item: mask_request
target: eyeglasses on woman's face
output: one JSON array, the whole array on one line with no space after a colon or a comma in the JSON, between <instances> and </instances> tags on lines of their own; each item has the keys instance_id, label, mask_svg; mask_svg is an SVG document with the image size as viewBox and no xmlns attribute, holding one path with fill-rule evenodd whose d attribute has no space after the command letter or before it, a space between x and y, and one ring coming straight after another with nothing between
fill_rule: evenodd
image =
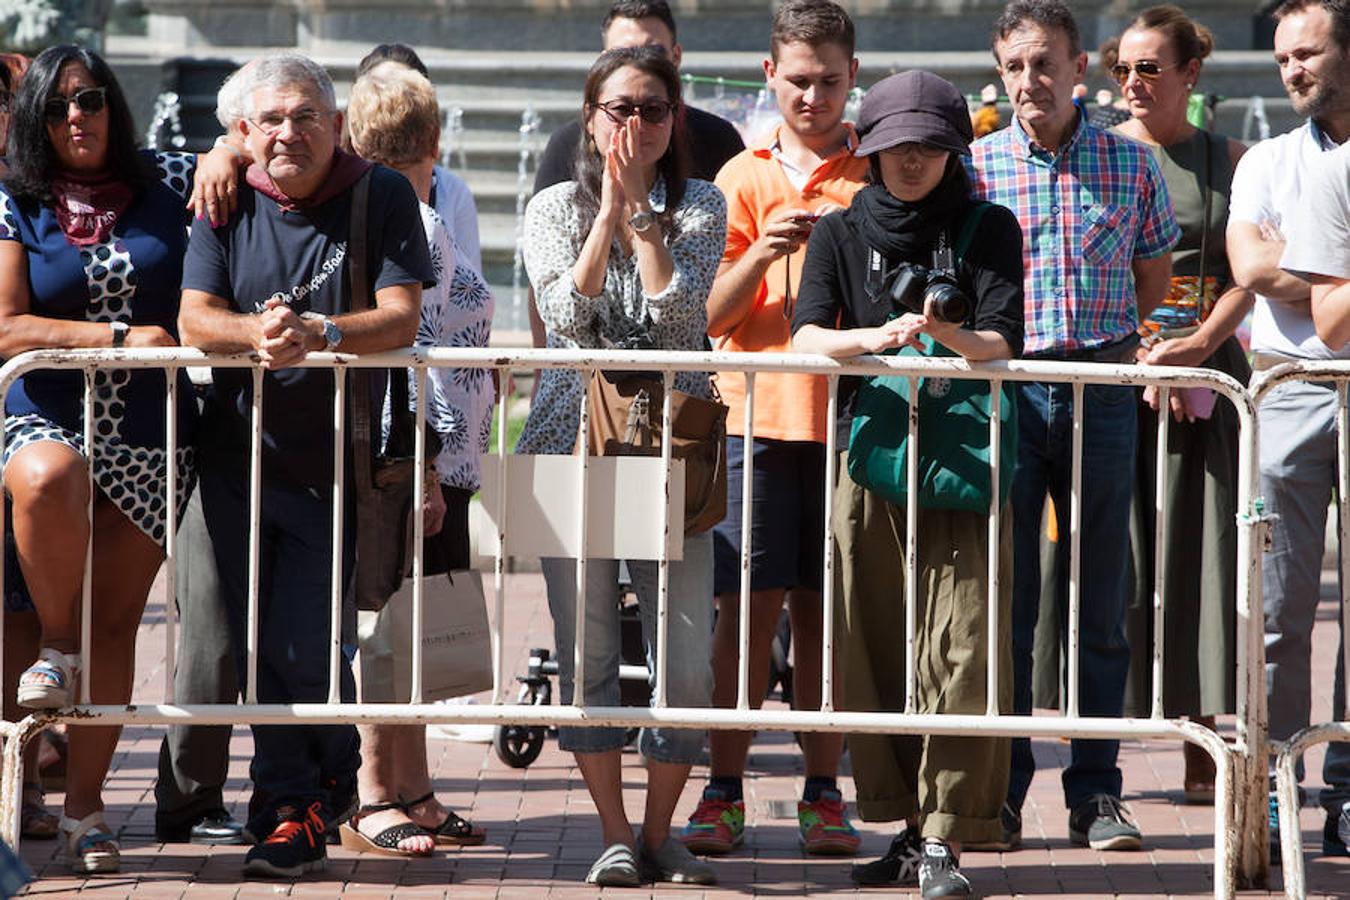
<instances>
[{"instance_id":1,"label":"eyeglasses on woman's face","mask_svg":"<svg viewBox=\"0 0 1350 900\"><path fill-rule=\"evenodd\" d=\"M104 110L106 103L106 87L93 87L81 89L68 97L57 95L48 98L44 105L44 117L49 124L58 124L66 119L70 107L73 103L83 115L90 116L98 114Z\"/></svg>"},{"instance_id":2,"label":"eyeglasses on woman's face","mask_svg":"<svg viewBox=\"0 0 1350 900\"><path fill-rule=\"evenodd\" d=\"M944 156L948 151L943 148L920 142L906 142L892 146L881 151L883 153L899 156L908 156L914 154L927 159L934 159Z\"/></svg>"},{"instance_id":3,"label":"eyeglasses on woman's face","mask_svg":"<svg viewBox=\"0 0 1350 900\"><path fill-rule=\"evenodd\" d=\"M1131 72L1135 74L1142 80L1149 82L1156 80L1163 72L1178 67L1174 65L1163 65L1153 60L1141 60L1132 64L1118 63L1111 68L1111 73L1116 82L1123 87L1129 79Z\"/></svg>"},{"instance_id":4,"label":"eyeglasses on woman's face","mask_svg":"<svg viewBox=\"0 0 1350 900\"><path fill-rule=\"evenodd\" d=\"M675 109L675 104L665 100L649 99L639 104L635 104L622 100L614 100L597 103L596 107L602 111L614 124L622 124L635 115L639 116L644 123L658 125L665 123Z\"/></svg>"}]
</instances>

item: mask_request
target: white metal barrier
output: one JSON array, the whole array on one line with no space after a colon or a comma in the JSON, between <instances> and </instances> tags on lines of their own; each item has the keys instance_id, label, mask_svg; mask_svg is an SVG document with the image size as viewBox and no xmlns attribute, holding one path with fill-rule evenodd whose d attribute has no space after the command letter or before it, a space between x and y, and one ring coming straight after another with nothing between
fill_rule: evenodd
<instances>
[{"instance_id":1,"label":"white metal barrier","mask_svg":"<svg viewBox=\"0 0 1350 900\"><path fill-rule=\"evenodd\" d=\"M1294 382L1335 383L1338 407L1336 420L1338 439L1336 495L1337 502L1341 600L1341 622L1350 622L1346 615L1350 608L1350 556L1343 551L1350 546L1350 407L1347 403L1347 393L1350 388L1350 362L1340 361L1310 362L1285 363L1258 374L1251 387L1253 402L1257 408L1276 387ZM1306 896L1305 870L1299 821L1297 762L1308 749L1320 743L1350 741L1350 708L1332 710L1337 721L1311 724L1284 741L1270 741L1270 753L1275 756L1276 790L1279 814L1281 859L1286 897L1300 899ZM1350 661L1350 629L1342 625L1340 650L1343 661Z\"/></svg>"},{"instance_id":2,"label":"white metal barrier","mask_svg":"<svg viewBox=\"0 0 1350 900\"><path fill-rule=\"evenodd\" d=\"M661 371L666 387L663 420L668 430L675 371L737 371L747 373L745 518L749 516L754 374L791 371L827 377L832 421L839 377L890 373L908 376L911 397L921 376L989 381L995 405L1003 382L1072 382L1074 403L1070 549L1068 711L1063 717L1018 717L998 711L1000 667L988 665L988 703L984 716L916 713L914 659L910 652L904 712L837 711L833 707L834 616L823 615L822 705L819 711L750 710L748 692L749 568L743 564L740 598L740 666L736 709L674 708L665 704L668 566L681 534L668 528L659 548L657 689L655 707L586 707L577 702L565 708L505 703L506 674L501 632L508 539L506 488L495 496L496 543L493 654L496 705L451 706L423 703L420 641L412 641L412 695L408 704L341 704L339 698L341 578L335 551L330 644L330 695L327 703L259 704L256 699L259 527L261 506L262 370L250 354L208 356L186 349L37 351L23 354L0 368L0 397L25 372L46 369L81 369L88 389L97 368L161 369L169 373L166 417L170 474L176 472L174 372L187 365L253 369L247 672L244 703L237 705L176 705L172 696L173 614L166 615L166 703L103 707L88 703L89 660L77 706L0 725L6 740L0 774L0 837L17 840L23 744L47 723L119 725L334 723L507 723L531 725L622 726L664 725L700 728L1188 741L1204 749L1216 763L1214 895L1230 897L1239 886L1263 884L1266 871L1265 766L1266 739L1259 564L1264 525L1256 503L1255 406L1242 384L1209 369L1015 361L971 365L960 359L866 358L843 362L809 355L547 350L502 351L490 349L415 349L363 357L313 353L301 365L335 371L334 548L341 548L346 376L351 368L410 367L418 372L417 455L424 457L425 371L428 367L475 367L495 370L503 386L514 369L570 368L593 374L599 370ZM1147 718L1089 718L1078 711L1077 623L1082 594L1080 572L1080 502L1084 387L1089 384L1156 385L1160 392L1156 556L1159 560L1153 594L1154 633L1152 714ZM1169 391L1188 387L1210 387L1235 405L1240 425L1237 602L1237 740L1231 744L1203 726L1163 716L1163 519ZM910 454L905 643L912 649L915 634L917 454ZM171 476L167 490L166 566L169 609L175 608L176 499ZM999 417L996 404L989 428L994 462L988 535L998 545ZM500 396L496 456L484 458L484 468L496 466L498 483L507 485L507 397ZM577 566L576 683L584 684L584 553ZM659 459L661 523L668 522L671 475L679 476L667 442ZM579 535L586 535L588 456L571 457L581 489L575 519ZM828 526L836 460L834 428L827 429L825 517ZM822 603L832 610L833 555L826 527ZM82 609L83 647L88 647L91 593L87 566ZM990 653L994 652L1000 625L997 601L988 604ZM419 578L413 592L413 633L422 629L422 592ZM414 574L422 568L421 516L416 514ZM989 592L997 600L997 552L990 554ZM911 447L917 436L917 414L909 420ZM91 423L91 393L87 389L85 421Z\"/></svg>"}]
</instances>

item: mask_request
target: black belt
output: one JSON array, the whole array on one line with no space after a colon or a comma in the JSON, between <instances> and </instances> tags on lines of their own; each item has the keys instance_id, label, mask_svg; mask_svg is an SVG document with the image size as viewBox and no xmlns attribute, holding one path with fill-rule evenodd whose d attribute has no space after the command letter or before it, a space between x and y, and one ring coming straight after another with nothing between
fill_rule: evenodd
<instances>
[{"instance_id":1,"label":"black belt","mask_svg":"<svg viewBox=\"0 0 1350 900\"><path fill-rule=\"evenodd\" d=\"M1138 334L1132 333L1125 337L1100 346L1070 350L1049 350L1026 356L1027 359L1051 361L1113 363L1133 363L1135 359L1135 351L1141 342Z\"/></svg>"}]
</instances>

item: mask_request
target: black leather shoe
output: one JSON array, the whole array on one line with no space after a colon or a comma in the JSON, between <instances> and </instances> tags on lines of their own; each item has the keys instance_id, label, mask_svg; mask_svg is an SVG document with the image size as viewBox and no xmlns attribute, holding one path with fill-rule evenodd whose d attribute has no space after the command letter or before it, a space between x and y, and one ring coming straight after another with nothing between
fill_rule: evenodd
<instances>
[{"instance_id":1,"label":"black leather shoe","mask_svg":"<svg viewBox=\"0 0 1350 900\"><path fill-rule=\"evenodd\" d=\"M252 843L246 834L243 825L232 818L222 810L203 815L191 826L168 826L156 824L156 841L163 843L186 843L210 845L242 845Z\"/></svg>"}]
</instances>

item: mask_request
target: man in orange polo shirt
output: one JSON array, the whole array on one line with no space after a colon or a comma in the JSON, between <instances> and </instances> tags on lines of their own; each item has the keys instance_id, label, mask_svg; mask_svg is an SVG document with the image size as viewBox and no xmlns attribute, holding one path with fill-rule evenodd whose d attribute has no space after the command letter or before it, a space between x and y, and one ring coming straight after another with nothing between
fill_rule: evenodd
<instances>
[{"instance_id":1,"label":"man in orange polo shirt","mask_svg":"<svg viewBox=\"0 0 1350 900\"><path fill-rule=\"evenodd\" d=\"M734 156L715 180L727 199L728 234L724 257L708 301L709 333L721 351L789 351L793 298L812 224L821 214L848 206L863 181L868 165L852 153L857 137L842 116L856 77L853 24L843 9L829 0L788 0L775 13L769 58L764 63L767 85L775 93L784 121L767 142ZM822 376L761 374L755 381L753 437L753 501L750 552L751 613L749 655L749 701L758 708L767 688L770 646L786 598L795 642L794 705L804 709L820 709L822 609L827 382ZM713 648L714 706L733 707L737 698L742 495L746 392L744 375L723 372L717 385L730 411L728 516L715 530L717 617ZM742 841L744 829L743 775L752 733L716 730L711 733L711 779L681 838L694 853L727 853ZM859 836L848 820L836 780L843 735L814 733L802 735L807 779L797 818L806 853L851 855L858 850Z\"/></svg>"}]
</instances>

